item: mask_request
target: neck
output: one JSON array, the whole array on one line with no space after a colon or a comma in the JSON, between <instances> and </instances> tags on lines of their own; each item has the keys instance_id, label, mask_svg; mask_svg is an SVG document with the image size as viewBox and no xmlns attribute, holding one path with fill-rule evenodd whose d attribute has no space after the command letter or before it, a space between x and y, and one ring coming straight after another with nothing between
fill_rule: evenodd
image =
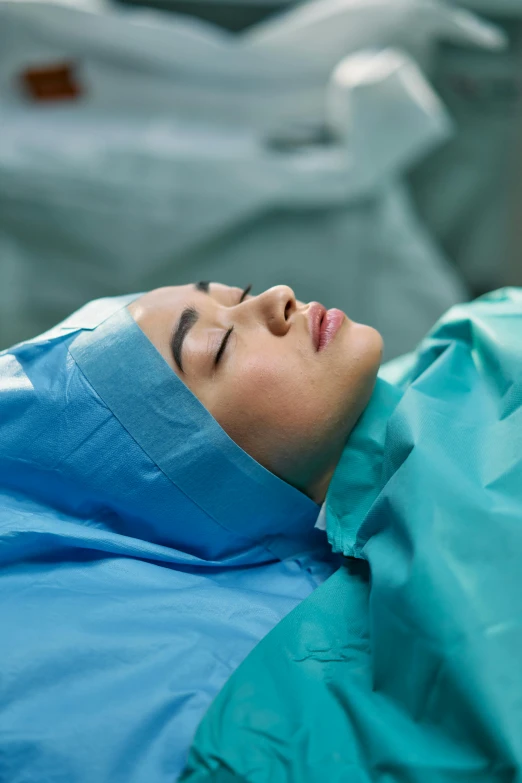
<instances>
[{"instance_id":1,"label":"neck","mask_svg":"<svg viewBox=\"0 0 522 783\"><path fill-rule=\"evenodd\" d=\"M375 450L375 441L384 438L387 420L401 395L397 388L391 385L382 379L378 378L370 401L345 441L340 445L328 468L306 486L306 493L314 502L321 504L325 501L328 489L338 465L341 461L346 459L347 452L365 453L368 457L372 454L374 460L378 459L379 449Z\"/></svg>"},{"instance_id":2,"label":"neck","mask_svg":"<svg viewBox=\"0 0 522 783\"><path fill-rule=\"evenodd\" d=\"M403 394L400 389L379 378L369 404L351 434L344 448L331 482L327 497L329 516L327 511L329 541L336 551L342 551L343 532L335 520L342 517L344 529L348 527L355 530L382 489L384 456L386 449L386 438L389 421Z\"/></svg>"},{"instance_id":3,"label":"neck","mask_svg":"<svg viewBox=\"0 0 522 783\"><path fill-rule=\"evenodd\" d=\"M308 489L307 493L311 499L319 505L321 505L325 500L327 491L335 470L336 465L334 465L313 485Z\"/></svg>"}]
</instances>

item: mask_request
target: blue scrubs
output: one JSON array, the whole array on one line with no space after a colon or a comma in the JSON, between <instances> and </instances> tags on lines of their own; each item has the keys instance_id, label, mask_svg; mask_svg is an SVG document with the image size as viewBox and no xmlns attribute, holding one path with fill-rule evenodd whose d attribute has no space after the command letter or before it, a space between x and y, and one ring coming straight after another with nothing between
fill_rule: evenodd
<instances>
[{"instance_id":1,"label":"blue scrubs","mask_svg":"<svg viewBox=\"0 0 522 783\"><path fill-rule=\"evenodd\" d=\"M181 771L194 730L214 696L244 657L266 633L332 571L325 536L313 528L319 509L311 500L261 467L235 444L175 374L132 319L126 306L135 296L94 301L50 331L0 354L0 715L0 780L12 783L172 783Z\"/></svg>"}]
</instances>

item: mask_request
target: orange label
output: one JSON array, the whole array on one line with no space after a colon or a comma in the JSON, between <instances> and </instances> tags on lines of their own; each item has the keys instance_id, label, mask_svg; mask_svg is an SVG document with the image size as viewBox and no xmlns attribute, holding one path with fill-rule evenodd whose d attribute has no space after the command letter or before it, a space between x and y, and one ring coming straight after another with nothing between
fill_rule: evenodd
<instances>
[{"instance_id":1,"label":"orange label","mask_svg":"<svg viewBox=\"0 0 522 783\"><path fill-rule=\"evenodd\" d=\"M29 68L22 72L21 76L25 89L34 100L41 101L67 100L77 98L82 91L76 77L73 63L57 63L45 66Z\"/></svg>"}]
</instances>

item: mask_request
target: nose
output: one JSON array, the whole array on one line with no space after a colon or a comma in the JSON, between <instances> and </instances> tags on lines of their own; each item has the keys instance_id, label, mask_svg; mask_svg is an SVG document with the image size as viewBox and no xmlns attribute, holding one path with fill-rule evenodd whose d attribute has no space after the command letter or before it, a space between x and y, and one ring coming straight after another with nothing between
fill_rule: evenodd
<instances>
[{"instance_id":1,"label":"nose","mask_svg":"<svg viewBox=\"0 0 522 783\"><path fill-rule=\"evenodd\" d=\"M261 322L276 336L284 336L291 327L291 317L297 308L296 297L291 287L284 285L277 285L237 306L248 311Z\"/></svg>"}]
</instances>

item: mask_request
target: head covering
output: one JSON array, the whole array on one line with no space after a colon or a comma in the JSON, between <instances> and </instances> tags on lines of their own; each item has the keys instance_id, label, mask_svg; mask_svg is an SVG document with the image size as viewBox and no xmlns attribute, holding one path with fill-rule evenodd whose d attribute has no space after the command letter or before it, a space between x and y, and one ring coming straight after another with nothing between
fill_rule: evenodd
<instances>
[{"instance_id":1,"label":"head covering","mask_svg":"<svg viewBox=\"0 0 522 783\"><path fill-rule=\"evenodd\" d=\"M182 766L189 741L202 714L227 677L258 640L330 572L325 535L314 529L319 507L307 497L265 469L235 444L167 364L125 308L138 295L93 301L48 332L0 354L0 545L1 580L0 624L3 629L0 734L0 777L14 782L30 775L33 779L123 783L172 780Z\"/></svg>"}]
</instances>

